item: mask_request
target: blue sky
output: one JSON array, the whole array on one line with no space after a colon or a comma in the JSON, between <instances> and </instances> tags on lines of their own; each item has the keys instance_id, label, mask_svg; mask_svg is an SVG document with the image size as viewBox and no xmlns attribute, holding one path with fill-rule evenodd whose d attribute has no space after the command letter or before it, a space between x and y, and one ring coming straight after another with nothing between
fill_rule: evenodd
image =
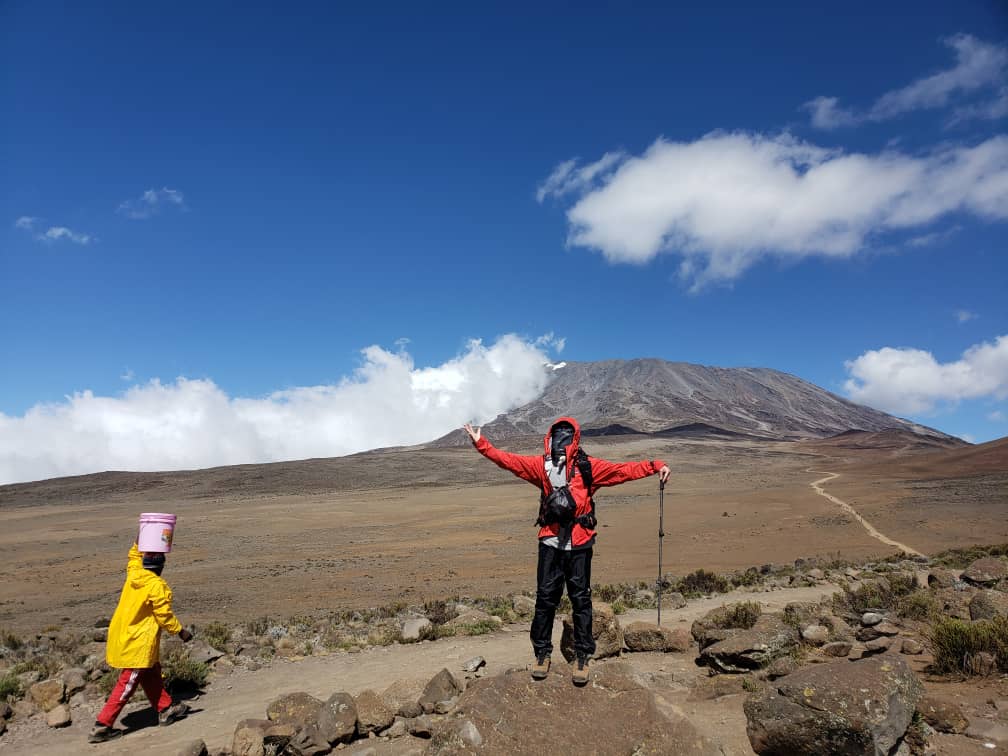
<instances>
[{"instance_id":1,"label":"blue sky","mask_svg":"<svg viewBox=\"0 0 1008 756\"><path fill-rule=\"evenodd\" d=\"M766 366L790 372L830 390L977 442L1008 435L1008 265L1003 248L1008 207L1008 13L999 2L847 4L841 17L808 5L715 4L692 10L612 4L438 5L379 4L349 11L334 5L177 4L171 7L10 2L0 5L0 70L4 105L0 182L0 481L109 468L151 469L337 453L433 437L467 419L483 421L541 388L541 361L653 357L724 366Z\"/></svg>"}]
</instances>

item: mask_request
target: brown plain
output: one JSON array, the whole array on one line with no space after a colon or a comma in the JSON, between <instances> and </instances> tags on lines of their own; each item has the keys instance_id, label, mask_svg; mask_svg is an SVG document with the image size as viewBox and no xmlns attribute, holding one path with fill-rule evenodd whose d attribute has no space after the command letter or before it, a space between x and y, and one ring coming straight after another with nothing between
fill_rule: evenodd
<instances>
[{"instance_id":1,"label":"brown plain","mask_svg":"<svg viewBox=\"0 0 1008 756\"><path fill-rule=\"evenodd\" d=\"M0 625L18 632L38 632L49 627L88 626L112 614L121 588L126 557L141 511L168 511L179 516L175 545L163 575L174 589L176 612L185 623L237 622L265 615L283 619L332 611L451 597L505 595L535 589L537 491L466 448L415 448L376 451L340 458L165 473L107 473L0 487ZM585 439L589 453L612 461L663 458L674 471L665 492L664 572L680 576L699 568L728 571L810 557L864 559L893 552L809 485L829 472L840 473L824 489L852 506L880 532L926 554L961 546L1008 542L1008 439L960 449L919 449L901 439L864 437L805 442L687 441L645 436L616 436ZM593 563L594 584L651 581L657 576L658 484L654 477L598 492L599 535ZM531 439L501 445L523 453L536 453L539 441Z\"/></svg>"}]
</instances>

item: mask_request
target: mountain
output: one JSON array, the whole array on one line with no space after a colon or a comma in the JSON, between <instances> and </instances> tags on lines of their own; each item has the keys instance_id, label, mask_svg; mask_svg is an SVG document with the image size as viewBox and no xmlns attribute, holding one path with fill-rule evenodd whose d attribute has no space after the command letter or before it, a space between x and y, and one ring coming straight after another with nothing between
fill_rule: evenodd
<instances>
[{"instance_id":1,"label":"mountain","mask_svg":"<svg viewBox=\"0 0 1008 756\"><path fill-rule=\"evenodd\" d=\"M723 368L654 359L636 359L593 362L568 362L554 368L554 378L539 398L498 417L485 425L488 437L495 440L530 435L542 435L552 420L564 414L577 418L588 435L608 435L620 433L642 433L694 437L752 437L777 440L820 438L852 430L874 432L896 429L959 444L965 443L938 431L847 400L795 376L768 368ZM467 443L464 433L454 432L434 442L438 447Z\"/></svg>"}]
</instances>

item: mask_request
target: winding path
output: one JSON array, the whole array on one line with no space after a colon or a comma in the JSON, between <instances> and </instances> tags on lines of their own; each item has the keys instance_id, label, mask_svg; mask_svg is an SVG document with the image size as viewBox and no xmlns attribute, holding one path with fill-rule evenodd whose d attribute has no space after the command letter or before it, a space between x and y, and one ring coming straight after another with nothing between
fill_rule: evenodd
<instances>
[{"instance_id":1,"label":"winding path","mask_svg":"<svg viewBox=\"0 0 1008 756\"><path fill-rule=\"evenodd\" d=\"M844 501L824 491L821 484L839 477L838 473L808 469L809 473L826 472L826 476L810 483L815 492L838 505L856 519L872 537L886 544L897 548L908 554L919 556L926 556L920 552L904 544L894 540L881 533L859 514L854 508Z\"/></svg>"}]
</instances>

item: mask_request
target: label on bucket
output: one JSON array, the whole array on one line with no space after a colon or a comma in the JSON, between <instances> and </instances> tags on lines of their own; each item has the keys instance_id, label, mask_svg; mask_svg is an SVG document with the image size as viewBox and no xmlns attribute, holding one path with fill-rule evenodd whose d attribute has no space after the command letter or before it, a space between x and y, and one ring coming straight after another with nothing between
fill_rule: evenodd
<instances>
[{"instance_id":1,"label":"label on bucket","mask_svg":"<svg viewBox=\"0 0 1008 756\"><path fill-rule=\"evenodd\" d=\"M173 533L173 529L166 528L161 530L161 540L164 545L170 548L172 543Z\"/></svg>"}]
</instances>

